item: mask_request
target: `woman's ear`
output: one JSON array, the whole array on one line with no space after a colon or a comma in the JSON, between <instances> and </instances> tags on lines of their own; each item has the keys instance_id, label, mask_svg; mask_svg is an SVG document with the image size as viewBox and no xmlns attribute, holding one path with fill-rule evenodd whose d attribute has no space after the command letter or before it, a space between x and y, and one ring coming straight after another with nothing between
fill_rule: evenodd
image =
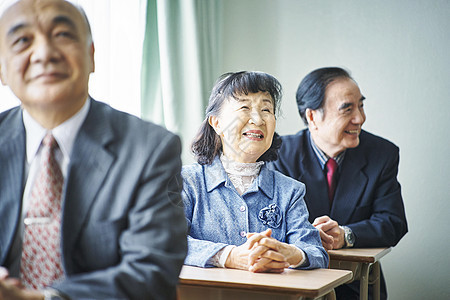
<instances>
[{"instance_id":1,"label":"woman's ear","mask_svg":"<svg viewBox=\"0 0 450 300\"><path fill-rule=\"evenodd\" d=\"M217 116L211 116L208 118L208 122L210 126L214 129L216 133L220 136L222 135L222 130L220 129L219 120Z\"/></svg>"}]
</instances>

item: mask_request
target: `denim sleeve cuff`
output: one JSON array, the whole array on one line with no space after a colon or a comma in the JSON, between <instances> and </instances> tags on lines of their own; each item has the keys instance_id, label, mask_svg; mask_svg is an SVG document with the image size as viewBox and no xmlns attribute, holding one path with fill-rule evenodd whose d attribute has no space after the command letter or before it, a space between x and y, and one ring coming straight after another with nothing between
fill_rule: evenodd
<instances>
[{"instance_id":1,"label":"denim sleeve cuff","mask_svg":"<svg viewBox=\"0 0 450 300\"><path fill-rule=\"evenodd\" d=\"M221 252L219 260L219 267L224 268L225 268L225 264L228 257L232 249L236 247L237 246L231 245L224 247L220 252Z\"/></svg>"},{"instance_id":2,"label":"denim sleeve cuff","mask_svg":"<svg viewBox=\"0 0 450 300\"><path fill-rule=\"evenodd\" d=\"M216 267L225 268L225 263L232 249L237 246L231 245L229 245L224 247L220 250L213 256L209 259L208 259L207 263Z\"/></svg>"}]
</instances>

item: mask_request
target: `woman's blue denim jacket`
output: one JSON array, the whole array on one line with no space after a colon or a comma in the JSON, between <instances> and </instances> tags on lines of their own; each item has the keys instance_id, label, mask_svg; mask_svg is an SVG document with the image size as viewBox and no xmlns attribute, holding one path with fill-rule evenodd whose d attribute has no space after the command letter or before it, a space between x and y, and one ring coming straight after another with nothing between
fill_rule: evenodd
<instances>
[{"instance_id":1,"label":"woman's blue denim jacket","mask_svg":"<svg viewBox=\"0 0 450 300\"><path fill-rule=\"evenodd\" d=\"M189 227L188 244L188 253L184 264L202 267L213 267L208 262L219 250L228 245L240 245L246 242L246 232L260 232L272 228L272 237L280 241L294 245L303 250L307 257L307 261L298 269L327 268L328 264L328 256L322 245L318 230L314 228L308 220L308 211L303 198L305 194L305 185L276 171L269 170L266 165L262 166L259 175L250 188L241 196L234 187L227 175L219 158L217 156L211 165L195 164L183 167L182 171L183 183L183 190L182 194L187 222Z\"/></svg>"}]
</instances>

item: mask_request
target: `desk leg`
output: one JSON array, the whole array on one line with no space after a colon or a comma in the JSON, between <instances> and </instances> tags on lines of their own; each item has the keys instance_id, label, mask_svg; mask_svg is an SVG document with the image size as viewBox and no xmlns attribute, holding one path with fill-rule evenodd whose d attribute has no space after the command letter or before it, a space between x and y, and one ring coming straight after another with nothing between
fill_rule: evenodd
<instances>
[{"instance_id":1,"label":"desk leg","mask_svg":"<svg viewBox=\"0 0 450 300\"><path fill-rule=\"evenodd\" d=\"M323 296L316 298L311 298L305 297L307 298L301 297L296 300L336 300L336 296L334 288L332 291L331 291L327 294Z\"/></svg>"},{"instance_id":2,"label":"desk leg","mask_svg":"<svg viewBox=\"0 0 450 300\"><path fill-rule=\"evenodd\" d=\"M334 288L331 292L326 295L324 299L327 300L336 300L336 296Z\"/></svg>"},{"instance_id":3,"label":"desk leg","mask_svg":"<svg viewBox=\"0 0 450 300\"><path fill-rule=\"evenodd\" d=\"M368 292L369 276L369 272L371 264L369 263L363 263L362 265L360 279L360 300L368 300Z\"/></svg>"},{"instance_id":4,"label":"desk leg","mask_svg":"<svg viewBox=\"0 0 450 300\"><path fill-rule=\"evenodd\" d=\"M370 280L369 284L373 285L373 294L374 300L379 300L380 298L380 266L379 262L375 262L372 266L372 272L371 270Z\"/></svg>"}]
</instances>

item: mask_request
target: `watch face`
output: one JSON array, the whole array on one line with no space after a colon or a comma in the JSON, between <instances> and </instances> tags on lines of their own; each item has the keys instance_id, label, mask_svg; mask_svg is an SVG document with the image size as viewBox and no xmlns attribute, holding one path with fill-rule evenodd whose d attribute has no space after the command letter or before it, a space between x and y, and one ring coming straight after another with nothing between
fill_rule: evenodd
<instances>
[{"instance_id":1,"label":"watch face","mask_svg":"<svg viewBox=\"0 0 450 300\"><path fill-rule=\"evenodd\" d=\"M352 247L354 243L355 237L354 239L354 235L350 228L346 228L344 229L345 231L345 238L347 246L348 247Z\"/></svg>"},{"instance_id":2,"label":"watch face","mask_svg":"<svg viewBox=\"0 0 450 300\"><path fill-rule=\"evenodd\" d=\"M353 234L350 233L348 236L349 236L349 241L352 245L354 242L354 238Z\"/></svg>"}]
</instances>

